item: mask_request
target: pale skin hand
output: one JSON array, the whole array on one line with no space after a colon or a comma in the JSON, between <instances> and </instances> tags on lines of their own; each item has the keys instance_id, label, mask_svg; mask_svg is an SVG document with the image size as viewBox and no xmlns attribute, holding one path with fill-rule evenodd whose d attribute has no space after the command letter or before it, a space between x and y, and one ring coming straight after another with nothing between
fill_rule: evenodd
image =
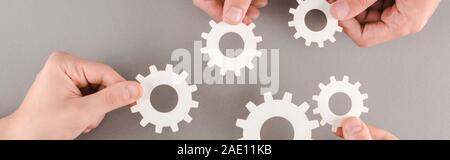
<instances>
[{"instance_id":1,"label":"pale skin hand","mask_svg":"<svg viewBox=\"0 0 450 160\"><path fill-rule=\"evenodd\" d=\"M340 25L344 28L344 32L360 47L369 47L389 41L421 31L437 8L441 0L327 0L332 3L331 14L340 21Z\"/></svg>"},{"instance_id":2,"label":"pale skin hand","mask_svg":"<svg viewBox=\"0 0 450 160\"><path fill-rule=\"evenodd\" d=\"M250 24L259 17L260 13L260 8L264 7L268 4L268 0L193 0L194 4L205 12L215 20L218 21L223 21L229 24L234 25L238 24L242 22L245 24Z\"/></svg>"},{"instance_id":3,"label":"pale skin hand","mask_svg":"<svg viewBox=\"0 0 450 160\"><path fill-rule=\"evenodd\" d=\"M364 48L369 47L396 39L421 31L437 8L441 0L327 0L332 4L331 14L340 21L340 25L344 28L344 32L359 46ZM242 21L247 25L259 17L259 8L266 6L269 0L193 0L194 4L210 15L214 19L218 22L222 20L230 24L237 24Z\"/></svg>"},{"instance_id":4,"label":"pale skin hand","mask_svg":"<svg viewBox=\"0 0 450 160\"><path fill-rule=\"evenodd\" d=\"M348 118L342 122L342 127L337 130L336 135L347 140L398 140L398 138L392 134L382 129L377 128L366 124L358 118L352 117Z\"/></svg>"},{"instance_id":5,"label":"pale skin hand","mask_svg":"<svg viewBox=\"0 0 450 160\"><path fill-rule=\"evenodd\" d=\"M142 88L137 82L127 81L120 75L110 67L104 64L78 58L62 52L55 52L50 57L41 71L37 76L33 84L18 110L12 114L4 118L0 119L0 139L74 139L83 133L85 133L97 127L102 120L106 113L135 102L142 94ZM84 95L79 88L91 87L98 91L92 94Z\"/></svg>"}]
</instances>

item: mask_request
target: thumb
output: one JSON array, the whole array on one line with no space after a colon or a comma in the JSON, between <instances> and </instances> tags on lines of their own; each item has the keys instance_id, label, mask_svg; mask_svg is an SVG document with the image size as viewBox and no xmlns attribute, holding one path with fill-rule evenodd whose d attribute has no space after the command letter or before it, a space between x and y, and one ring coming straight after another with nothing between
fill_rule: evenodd
<instances>
[{"instance_id":1,"label":"thumb","mask_svg":"<svg viewBox=\"0 0 450 160\"><path fill-rule=\"evenodd\" d=\"M347 20L356 17L356 16L364 11L376 2L378 0L337 0L336 2L332 4L331 12L334 17L339 20Z\"/></svg>"},{"instance_id":2,"label":"thumb","mask_svg":"<svg viewBox=\"0 0 450 160\"><path fill-rule=\"evenodd\" d=\"M344 139L349 140L372 140L372 137L368 128L367 125L362 122L359 118L352 117L343 121L342 124Z\"/></svg>"},{"instance_id":3,"label":"thumb","mask_svg":"<svg viewBox=\"0 0 450 160\"><path fill-rule=\"evenodd\" d=\"M224 5L223 15L223 19L226 23L234 25L239 24L244 18L250 6L252 0L225 0Z\"/></svg>"},{"instance_id":4,"label":"thumb","mask_svg":"<svg viewBox=\"0 0 450 160\"><path fill-rule=\"evenodd\" d=\"M81 98L82 104L85 104L84 108L85 107L92 112L101 114L105 114L109 112L135 102L141 97L142 93L142 89L139 83L131 81L125 81L123 82L117 83L106 88L94 94L87 96Z\"/></svg>"}]
</instances>

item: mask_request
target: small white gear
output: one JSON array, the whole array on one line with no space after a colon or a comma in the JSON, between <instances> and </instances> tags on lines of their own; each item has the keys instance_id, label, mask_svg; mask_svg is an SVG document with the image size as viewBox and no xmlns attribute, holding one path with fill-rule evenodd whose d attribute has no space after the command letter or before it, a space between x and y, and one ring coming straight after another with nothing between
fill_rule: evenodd
<instances>
[{"instance_id":1,"label":"small white gear","mask_svg":"<svg viewBox=\"0 0 450 160\"><path fill-rule=\"evenodd\" d=\"M261 56L261 52L257 49L257 44L262 41L262 37L258 37L254 35L253 30L255 28L255 24L252 23L248 26L242 23L235 25L229 25L224 22L217 23L213 21L210 21L210 25L212 28L210 33L202 33L202 38L206 40L206 47L202 48L201 51L204 54L208 54L209 58L208 66L212 67L216 65L220 68L220 74L225 75L229 71L233 71L236 76L240 76L240 70L243 68L248 67L251 71L254 67L252 60L255 58ZM236 57L233 58L225 56L221 51L219 46L220 40L224 35L231 32L233 32L241 36L244 43L244 47L242 53Z\"/></svg>"},{"instance_id":2,"label":"small white gear","mask_svg":"<svg viewBox=\"0 0 450 160\"><path fill-rule=\"evenodd\" d=\"M275 117L280 117L284 118L290 122L293 127L294 133L294 140L312 140L312 130L319 127L318 121L314 120L310 121L307 116L306 113L310 106L306 102L298 106L291 102L292 98L292 93L285 93L282 100L274 100L271 93L266 93L264 96L264 101L266 101L258 106L257 107L254 103L250 102L245 106L250 112L246 120L240 119L236 120L236 126L243 129L243 135L242 140L261 140L260 131L264 123L268 120Z\"/></svg>"},{"instance_id":3,"label":"small white gear","mask_svg":"<svg viewBox=\"0 0 450 160\"><path fill-rule=\"evenodd\" d=\"M328 40L334 43L336 40L334 36L335 32L342 32L343 28L338 25L338 20L332 17L330 11L331 5L325 0L296 0L299 4L297 9L292 8L288 11L294 15L293 21L291 21L287 24L291 27L295 27L297 31L294 36L297 39L302 37L306 40L305 45L310 46L312 42L317 43L320 48L324 48L324 42ZM327 20L327 25L320 31L311 31L306 24L305 19L308 12L313 10L318 10L322 11L325 15Z\"/></svg>"},{"instance_id":4,"label":"small white gear","mask_svg":"<svg viewBox=\"0 0 450 160\"><path fill-rule=\"evenodd\" d=\"M352 117L360 117L361 113L366 113L370 110L364 105L364 100L368 99L368 94L361 94L359 89L361 85L358 81L354 84L349 83L349 76L344 76L342 81L336 81L336 77L332 76L328 85L324 85L323 83L318 84L321 91L319 95L315 95L311 98L317 102L318 107L313 110L313 114L320 114L322 118L320 123L322 126L329 123L332 127L332 131L336 132L337 128L341 127L341 123L345 118ZM332 96L337 93L343 93L347 95L351 100L351 109L344 115L337 115L332 112L329 106L329 101Z\"/></svg>"},{"instance_id":5,"label":"small white gear","mask_svg":"<svg viewBox=\"0 0 450 160\"><path fill-rule=\"evenodd\" d=\"M192 99L192 93L196 91L197 89L196 85L189 85L186 80L188 73L184 71L180 74L174 73L172 65L167 65L165 71L158 71L155 66L149 66L150 74L146 77L141 76L143 75L139 75L135 78L140 82L144 89L144 93L142 97L138 100L136 105L131 108L132 113L136 113L139 112L143 118L140 123L144 127L149 123L155 125L155 132L161 134L164 127L170 127L174 133L178 131L178 123L183 120L189 123L192 121L192 117L189 114L191 108L198 108L198 102ZM160 112L155 109L150 100L151 92L157 87L162 85L166 85L172 87L176 91L178 98L178 103L172 111L165 113Z\"/></svg>"}]
</instances>

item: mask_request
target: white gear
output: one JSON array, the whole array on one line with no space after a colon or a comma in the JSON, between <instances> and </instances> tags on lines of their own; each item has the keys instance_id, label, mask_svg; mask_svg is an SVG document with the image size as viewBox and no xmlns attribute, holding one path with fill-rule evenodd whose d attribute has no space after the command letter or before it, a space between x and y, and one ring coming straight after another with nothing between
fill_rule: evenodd
<instances>
[{"instance_id":1,"label":"white gear","mask_svg":"<svg viewBox=\"0 0 450 160\"><path fill-rule=\"evenodd\" d=\"M336 132L337 128L341 126L341 121L349 117L360 117L361 113L366 113L370 110L364 106L364 100L368 99L368 94L361 94L359 89L361 85L358 81L354 84L349 83L349 76L344 76L342 81L336 81L336 79L333 75L330 79L330 83L327 85L320 83L318 87L322 90L319 95L315 95L311 98L317 102L318 107L313 110L313 114L320 114L322 118L320 123L322 126L328 123L332 126L332 131ZM329 106L329 101L332 96L337 93L343 93L347 95L351 100L351 108L347 114L343 115L337 115L332 112Z\"/></svg>"},{"instance_id":2,"label":"white gear","mask_svg":"<svg viewBox=\"0 0 450 160\"><path fill-rule=\"evenodd\" d=\"M254 103L250 102L245 106L250 112L246 120L240 119L236 120L236 126L243 129L243 135L242 140L261 140L260 131L264 123L268 120L274 117L280 117L284 118L289 121L292 125L294 130L294 140L312 140L312 130L319 127L319 123L315 120L311 121L308 118L306 114L307 111L310 107L306 102L298 106L291 102L292 98L292 93L285 93L282 100L274 100L271 93L266 93L264 96L264 101L266 101L258 106L257 107Z\"/></svg>"},{"instance_id":3,"label":"white gear","mask_svg":"<svg viewBox=\"0 0 450 160\"><path fill-rule=\"evenodd\" d=\"M204 54L208 54L210 60L207 66L212 67L216 65L220 68L220 74L225 75L229 71L233 71L236 76L240 76L240 70L243 68L248 67L250 70L254 68L252 61L255 58L261 56L261 52L257 49L257 43L261 42L263 38L254 36L253 29L255 28L255 24L246 25L242 23L235 25L229 25L224 22L216 23L214 21L210 21L210 25L212 28L210 33L202 33L202 38L206 40L206 47L202 48L201 51ZM234 32L242 37L244 43L244 47L242 53L236 57L232 58L225 56L221 51L219 46L220 40L225 34L230 32Z\"/></svg>"},{"instance_id":4,"label":"white gear","mask_svg":"<svg viewBox=\"0 0 450 160\"><path fill-rule=\"evenodd\" d=\"M144 127L149 123L155 125L155 132L161 134L164 127L170 127L174 133L178 131L178 123L183 120L189 123L193 120L189 114L191 108L198 108L198 102L192 99L192 93L196 91L197 89L196 85L189 85L186 81L188 74L187 72L183 72L179 74L173 72L173 65L167 65L165 71L158 71L155 66L149 66L150 74L146 77L141 76L143 75L139 75L135 78L140 82L144 89L144 93L142 97L138 100L136 105L131 108L132 113L136 113L139 112L143 118L140 123ZM150 100L151 92L157 87L162 85L167 85L173 88L176 92L178 96L178 102L176 106L172 111L165 113L160 112L155 109Z\"/></svg>"},{"instance_id":5,"label":"white gear","mask_svg":"<svg viewBox=\"0 0 450 160\"><path fill-rule=\"evenodd\" d=\"M312 42L317 43L320 48L324 48L324 42L328 40L334 43L336 40L333 35L337 32L342 32L343 29L338 25L338 20L332 17L330 12L331 6L326 0L297 0L299 4L297 9L290 8L289 12L294 15L293 21L291 21L287 24L291 27L295 27L297 31L294 36L297 39L302 37L306 40L305 45L310 46ZM306 24L305 19L308 12L313 10L319 10L325 14L327 21L327 25L320 31L311 31Z\"/></svg>"}]
</instances>

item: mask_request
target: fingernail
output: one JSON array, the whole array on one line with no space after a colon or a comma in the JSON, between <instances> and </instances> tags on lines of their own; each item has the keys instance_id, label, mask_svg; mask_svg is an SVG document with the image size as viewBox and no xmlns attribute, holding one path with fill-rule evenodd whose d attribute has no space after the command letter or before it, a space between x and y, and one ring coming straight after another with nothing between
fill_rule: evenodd
<instances>
[{"instance_id":1,"label":"fingernail","mask_svg":"<svg viewBox=\"0 0 450 160\"><path fill-rule=\"evenodd\" d=\"M336 19L342 20L346 18L350 11L350 9L349 5L346 0L339 0L334 4L333 5L332 11L334 16L337 16L334 18L338 18Z\"/></svg>"},{"instance_id":2,"label":"fingernail","mask_svg":"<svg viewBox=\"0 0 450 160\"><path fill-rule=\"evenodd\" d=\"M243 10L239 8L235 7L230 7L230 10L229 8L225 15L226 18L235 22L237 22L241 21L243 14Z\"/></svg>"},{"instance_id":3,"label":"fingernail","mask_svg":"<svg viewBox=\"0 0 450 160\"><path fill-rule=\"evenodd\" d=\"M362 129L363 128L361 123L359 122L354 122L354 123L346 125L345 127L344 125L344 128L346 132L347 133L351 135L353 135L359 133Z\"/></svg>"},{"instance_id":4,"label":"fingernail","mask_svg":"<svg viewBox=\"0 0 450 160\"><path fill-rule=\"evenodd\" d=\"M139 94L139 90L136 86L132 85L130 85L126 87L127 92L124 95L126 99L130 100L138 98Z\"/></svg>"}]
</instances>

